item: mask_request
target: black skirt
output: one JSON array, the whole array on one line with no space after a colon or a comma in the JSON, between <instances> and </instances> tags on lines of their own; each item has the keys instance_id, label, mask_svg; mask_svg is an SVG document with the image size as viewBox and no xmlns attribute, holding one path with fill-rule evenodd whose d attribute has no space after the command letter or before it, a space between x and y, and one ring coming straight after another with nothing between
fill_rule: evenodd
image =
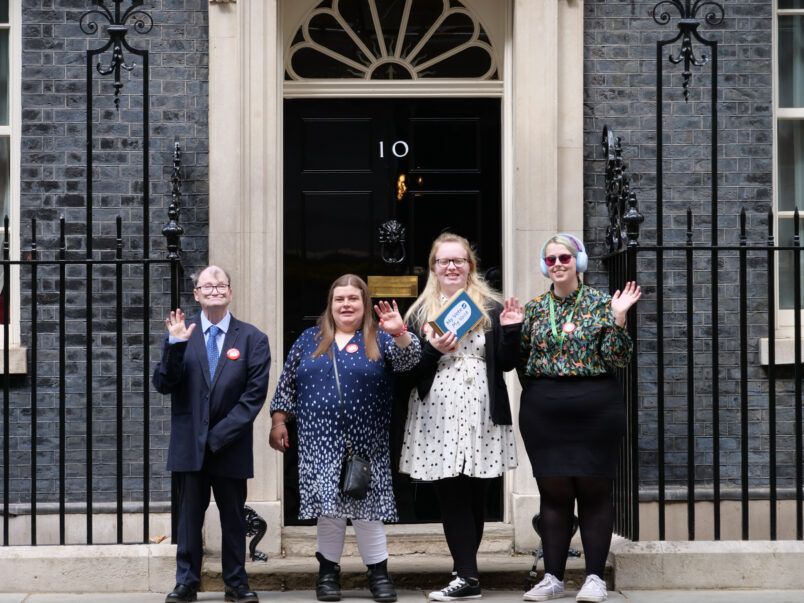
<instances>
[{"instance_id":1,"label":"black skirt","mask_svg":"<svg viewBox=\"0 0 804 603\"><path fill-rule=\"evenodd\" d=\"M527 380L522 393L519 414L519 426L535 477L603 477L614 478L617 464L619 444L625 432L626 416L624 401L619 383L614 376L605 375L594 377L544 377Z\"/></svg>"}]
</instances>

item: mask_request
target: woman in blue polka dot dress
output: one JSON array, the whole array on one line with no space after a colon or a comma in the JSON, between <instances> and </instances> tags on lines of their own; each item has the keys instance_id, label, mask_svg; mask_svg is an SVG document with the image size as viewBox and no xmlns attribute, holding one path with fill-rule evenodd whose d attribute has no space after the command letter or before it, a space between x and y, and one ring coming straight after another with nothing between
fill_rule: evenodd
<instances>
[{"instance_id":1,"label":"woman in blue polka dot dress","mask_svg":"<svg viewBox=\"0 0 804 603\"><path fill-rule=\"evenodd\" d=\"M379 318L379 330L371 312L369 293L365 282L355 275L347 274L337 279L330 288L326 310L319 318L317 326L303 332L291 348L271 404L272 426L269 440L272 447L282 453L290 444L285 424L292 416L298 423L300 519L317 519L317 557L320 567L316 592L319 601L340 601L339 562L343 549L347 518L352 521L361 555L368 568L369 584L375 601L396 601L396 593L387 571L387 545L383 522L392 522L398 519L392 487L389 438L392 397L391 374L414 367L420 358L420 341L408 332L395 303L379 302L374 308ZM367 496L361 500L342 494L339 485L347 434L355 453L370 460L372 476ZM333 361L337 366L343 401L338 394Z\"/></svg>"}]
</instances>

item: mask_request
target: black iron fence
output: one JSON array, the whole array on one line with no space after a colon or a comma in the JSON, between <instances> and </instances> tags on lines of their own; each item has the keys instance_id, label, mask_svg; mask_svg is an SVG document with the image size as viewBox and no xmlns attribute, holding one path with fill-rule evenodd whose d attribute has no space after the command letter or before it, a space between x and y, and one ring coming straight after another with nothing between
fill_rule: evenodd
<instances>
[{"instance_id":1,"label":"black iron fence","mask_svg":"<svg viewBox=\"0 0 804 603\"><path fill-rule=\"evenodd\" d=\"M167 239L167 252L158 260L143 255L139 237L125 237L122 218L118 216L112 245L96 246L92 254L67 250L67 232L74 226L59 219L57 249L40 249L37 220L30 221L30 245L18 259L10 256L10 227L6 217L2 254L3 359L2 386L3 544L37 544L39 516L58 514L58 537L47 542L63 544L67 541L67 518L77 510L85 515L85 543L94 543L95 516L99 511L116 515L116 543L124 542L124 513L134 509L143 516L141 542L149 542L152 472L151 348L160 343L164 328L160 319L179 304L181 269L179 257L182 230L177 221L181 203L181 151L176 142L173 160L172 199L163 233ZM18 327L27 348L25 375L11 373L12 329ZM30 520L26 531L19 526L15 532L28 534L24 541L12 542L11 520L21 516ZM124 248L126 239L135 243L134 250ZM16 296L22 299L19 309L11 302ZM161 506L170 501L169 486Z\"/></svg>"},{"instance_id":2,"label":"black iron fence","mask_svg":"<svg viewBox=\"0 0 804 603\"><path fill-rule=\"evenodd\" d=\"M128 259L124 257L122 223L118 217L114 257L107 259L70 259L65 246L65 220L60 219L61 248L50 254L37 248L36 219L31 221L32 243L23 261L9 258L8 220L3 248L4 315L9 318L3 326L3 545L9 545L13 490L18 491L14 507L25 507L30 520L30 543L37 544L38 503L43 500L58 503L58 543L64 544L68 502L84 507L87 543L92 543L95 493L94 467L109 463L108 455L114 455L114 496L117 542L123 543L124 500L141 502L143 517L142 542L149 541L151 410L149 349L163 331L158 320L156 334L149 319L155 307L148 290L156 290L172 308L178 304L179 259ZM11 322L17 319L10 304L18 281L30 285L30 302L23 328L29 328L25 342L28 346L26 387L29 400L26 405L10 371ZM71 438L84 442L83 470L68 460L67 441ZM95 282L99 292L92 303L76 303L88 282ZM134 454L142 473L136 476L124 468L124 453ZM138 304L124 303L127 290L140 292ZM20 487L12 488L12 482L28 481L28 496L20 496ZM83 497L67 481L83 483ZM40 425L57 432L41 438ZM139 446L124 443L124 438L141 438ZM79 422L67 415L83 415L83 430ZM115 407L111 418L108 412L111 398ZM29 428L27 437L18 433L20 428ZM12 424L17 443L12 450ZM134 364L142 370L138 377L132 369ZM53 466L58 467L57 479L53 480ZM85 325L85 333L76 332ZM131 343L140 343L133 351Z\"/></svg>"},{"instance_id":3,"label":"black iron fence","mask_svg":"<svg viewBox=\"0 0 804 603\"><path fill-rule=\"evenodd\" d=\"M606 127L602 136L607 163L605 199L610 220L606 235L609 282L612 292L629 280L638 280L645 295L628 320L637 347L633 364L622 375L630 419L616 482L617 532L631 539L694 539L803 538L802 485L801 298L801 248L799 215L776 217L767 205L743 205L721 216L718 210L730 208L720 197L718 57L718 41L704 37L701 26L718 27L724 23L725 11L721 2L658 1L651 14L658 25L676 25L671 38L656 41L656 97L655 199L651 207L656 225L649 244L639 240L640 216L618 139ZM686 190L689 207L681 209L672 182L666 182L665 92L689 102L694 70L701 72L695 81L709 84L695 92L702 104L689 110L706 113L707 131L699 131L700 148L694 151L701 177L697 190ZM672 78L664 61L682 68L680 80ZM666 186L672 203L665 204Z\"/></svg>"},{"instance_id":4,"label":"black iron fence","mask_svg":"<svg viewBox=\"0 0 804 603\"><path fill-rule=\"evenodd\" d=\"M163 405L153 405L150 385L151 357L163 333L161 318L180 303L180 266L181 152L177 142L174 146L171 201L162 234L166 237L166 254L152 258L151 219L149 51L131 46L128 34L149 34L154 22L139 0L99 0L77 18L80 31L89 37L85 53L86 125L84 220L31 220L12 233L6 218L2 255L2 437L2 486L3 544L37 544L42 532L48 543L95 542L98 513L115 516L113 541L149 541L152 507L169 510L173 488L160 457L165 451L152 449L152 440L164 447L166 424ZM94 182L110 159L101 152L118 144L97 122L110 112L96 113L93 94L111 90L118 120L124 84L133 87L125 102L141 109L140 140L130 146L141 153L141 160L115 157L121 163L141 168L141 178L134 182L135 196L128 200L98 193ZM132 511L141 516L141 537L126 528L123 516ZM113 233L109 227L109 206L129 213L116 218ZM11 236L28 246L18 256L11 256ZM26 371L12 370L12 353L17 362L24 351ZM81 538L71 520L82 513ZM110 541L108 520L103 527L103 541ZM58 516L57 537L50 520ZM109 75L111 86L98 85ZM103 139L94 137L96 126Z\"/></svg>"},{"instance_id":5,"label":"black iron fence","mask_svg":"<svg viewBox=\"0 0 804 603\"><path fill-rule=\"evenodd\" d=\"M801 237L798 211L793 217L791 241L776 239L774 212L751 213L741 208L735 243L700 244L692 210L687 210L684 242L673 244L642 244L638 241L640 217L625 169L619 140L606 128L603 143L607 158L607 200L611 222L608 235L614 249L606 258L612 292L629 280L637 280L645 295L628 320L636 351L633 364L622 375L630 422L616 482L617 532L631 539L669 537L668 510L682 504L686 530L686 539L802 538L804 530L802 507L802 447L801 328L802 318ZM639 520L648 504L655 504L655 526ZM739 529L723 510L729 506L739 517Z\"/></svg>"}]
</instances>

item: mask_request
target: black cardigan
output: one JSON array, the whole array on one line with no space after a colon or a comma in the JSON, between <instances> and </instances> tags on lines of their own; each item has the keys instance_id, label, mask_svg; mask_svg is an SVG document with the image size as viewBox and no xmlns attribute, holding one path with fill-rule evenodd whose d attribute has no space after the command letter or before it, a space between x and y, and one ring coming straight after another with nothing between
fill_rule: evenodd
<instances>
[{"instance_id":1,"label":"black cardigan","mask_svg":"<svg viewBox=\"0 0 804 603\"><path fill-rule=\"evenodd\" d=\"M495 306L489 313L491 321L491 329L485 332L485 359L490 401L490 416L495 425L512 425L512 417L507 389L502 373L515 369L517 365L519 354L521 323L502 326L499 319L503 307L496 303ZM413 368L400 376L408 393L413 386L417 389L420 399L424 400L429 392L436 374L441 353L422 337L422 354L419 363ZM415 328L409 325L410 330Z\"/></svg>"}]
</instances>

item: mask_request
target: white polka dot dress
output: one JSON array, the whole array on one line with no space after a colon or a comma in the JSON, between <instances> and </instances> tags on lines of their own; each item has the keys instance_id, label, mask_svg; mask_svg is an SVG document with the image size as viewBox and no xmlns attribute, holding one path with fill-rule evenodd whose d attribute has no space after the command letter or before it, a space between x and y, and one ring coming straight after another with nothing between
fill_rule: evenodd
<instances>
[{"instance_id":1,"label":"white polka dot dress","mask_svg":"<svg viewBox=\"0 0 804 603\"><path fill-rule=\"evenodd\" d=\"M421 400L415 387L411 394L400 463L400 472L409 474L413 478L429 481L452 477L462 474L473 477L492 478L517 465L515 440L512 425L494 425L490 415L490 403L485 361L485 334L479 329L465 336L456 352L442 356L432 385L425 399Z\"/></svg>"},{"instance_id":2,"label":"white polka dot dress","mask_svg":"<svg viewBox=\"0 0 804 603\"><path fill-rule=\"evenodd\" d=\"M390 336L383 332L378 333L378 342L382 356L379 361L370 361L365 354L362 331L358 331L344 348L335 352L344 401L342 410L337 390L331 356L324 354L314 359L312 355L318 344L318 326L303 332L291 348L270 407L272 412L279 410L295 416L298 426L300 519L310 519L324 516L368 520L398 521L392 486L389 438L392 399L391 372L410 369L418 362L421 350L416 336L406 348L399 348ZM345 452L345 432L346 428L356 453L368 458L371 462L372 478L367 497L359 500L341 494L339 488L340 473Z\"/></svg>"}]
</instances>

